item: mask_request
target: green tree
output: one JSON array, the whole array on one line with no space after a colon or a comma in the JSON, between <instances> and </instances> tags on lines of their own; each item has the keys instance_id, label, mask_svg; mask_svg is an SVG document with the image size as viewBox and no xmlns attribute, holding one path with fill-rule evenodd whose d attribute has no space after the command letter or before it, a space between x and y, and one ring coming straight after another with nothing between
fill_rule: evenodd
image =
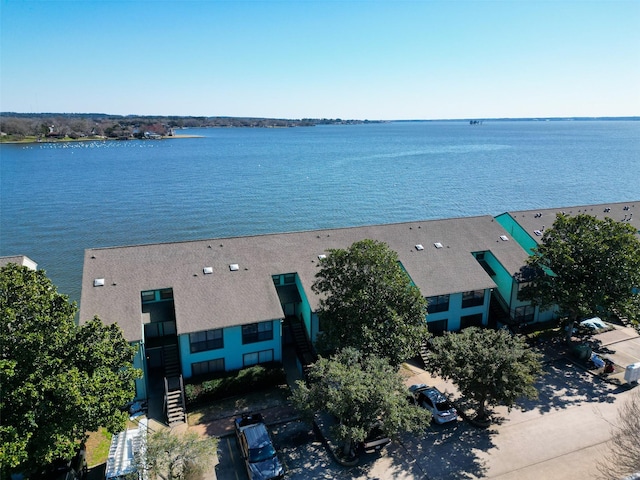
<instances>
[{"instance_id":1,"label":"green tree","mask_svg":"<svg viewBox=\"0 0 640 480\"><path fill-rule=\"evenodd\" d=\"M365 355L352 348L347 348L327 359L322 357L310 367L308 384L298 380L298 388L293 391L293 404L309 418L317 412L326 412L338 419L333 431L337 439L343 443L343 455L348 457L355 443L363 441L376 425L387 435L392 436L404 431L421 432L429 425L430 413L426 410L409 403L407 397L408 392L399 373L384 359L371 355Z\"/></svg>"},{"instance_id":2,"label":"green tree","mask_svg":"<svg viewBox=\"0 0 640 480\"><path fill-rule=\"evenodd\" d=\"M511 409L520 397L537 398L537 392L534 383L541 372L540 355L529 348L522 336L514 336L505 330L482 329L475 327L469 327L458 333L446 332L444 336L432 338L432 347L427 356L427 370L453 382L464 396L477 403L476 411L478 420L484 421L488 419L487 406L504 405Z\"/></svg>"},{"instance_id":3,"label":"green tree","mask_svg":"<svg viewBox=\"0 0 640 480\"><path fill-rule=\"evenodd\" d=\"M146 438L146 451L144 456L137 459L138 469L150 473L153 477L158 476L165 479L181 479L200 478L210 464L213 457L216 453L217 447L217 438L201 438L196 432L186 432L180 435L176 435L167 429L162 429Z\"/></svg>"},{"instance_id":4,"label":"green tree","mask_svg":"<svg viewBox=\"0 0 640 480\"><path fill-rule=\"evenodd\" d=\"M530 281L521 289L520 298L543 308L557 307L559 313L568 318L567 339L570 340L574 322L581 318L598 314L606 317L612 314L621 316L637 322L640 315L640 296L637 290L640 286L640 240L635 229L631 225L608 218L600 220L591 215L581 214L572 217L559 213L552 227L544 232L541 244L536 247L526 263L534 277L522 278Z\"/></svg>"},{"instance_id":5,"label":"green tree","mask_svg":"<svg viewBox=\"0 0 640 480\"><path fill-rule=\"evenodd\" d=\"M0 269L0 382L2 386L2 396L0 400L0 468L3 478L16 468L25 472L44 465L57 458L70 458L88 431L97 431L101 425L113 433L124 428L127 415L119 409L135 396L134 380L140 373L131 365L136 349L127 343L117 325L104 326L97 318L80 327L75 324L76 304L69 302L68 297L59 293L43 271L34 271L13 263Z\"/></svg>"},{"instance_id":6,"label":"green tree","mask_svg":"<svg viewBox=\"0 0 640 480\"><path fill-rule=\"evenodd\" d=\"M317 346L321 353L332 353L344 347L354 347L364 353L386 358L394 367L416 355L422 342L428 337L426 322L426 301L399 263L396 253L383 242L366 239L355 243L348 250L338 249L330 250L328 256L322 260L312 289L322 296L318 313L322 326L322 333Z\"/></svg>"}]
</instances>

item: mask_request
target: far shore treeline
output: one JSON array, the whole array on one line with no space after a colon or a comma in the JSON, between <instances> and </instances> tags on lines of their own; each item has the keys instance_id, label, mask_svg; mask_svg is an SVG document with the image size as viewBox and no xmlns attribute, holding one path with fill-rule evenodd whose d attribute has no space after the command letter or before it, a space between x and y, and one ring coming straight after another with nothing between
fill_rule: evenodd
<instances>
[{"instance_id":1,"label":"far shore treeline","mask_svg":"<svg viewBox=\"0 0 640 480\"><path fill-rule=\"evenodd\" d=\"M389 120L350 120L321 118L286 119L253 117L203 116L171 116L115 115L99 113L28 113L0 112L0 143L62 141L104 139L162 138L180 136L179 130L185 128L271 128L310 127L318 125L348 125L374 123L385 123ZM640 117L596 117L528 118L458 119L435 120L436 121L460 121L469 122L473 125L481 125L485 121L600 121L624 120L639 121ZM421 122L434 120L393 120L397 122Z\"/></svg>"},{"instance_id":2,"label":"far shore treeline","mask_svg":"<svg viewBox=\"0 0 640 480\"><path fill-rule=\"evenodd\" d=\"M31 114L4 112L0 114L0 126L1 138L3 142L73 140L96 138L126 139L133 138L156 138L176 135L176 130L184 128L233 127L266 128L306 127L329 124L349 124L378 123L364 120L320 119L284 119L237 117L142 116L136 115L125 116L93 113L35 113Z\"/></svg>"}]
</instances>

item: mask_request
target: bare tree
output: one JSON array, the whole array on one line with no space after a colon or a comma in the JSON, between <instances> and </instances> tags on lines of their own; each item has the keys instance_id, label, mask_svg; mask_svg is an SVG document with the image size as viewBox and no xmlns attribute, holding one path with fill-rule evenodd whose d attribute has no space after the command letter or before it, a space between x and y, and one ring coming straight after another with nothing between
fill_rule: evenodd
<instances>
[{"instance_id":1,"label":"bare tree","mask_svg":"<svg viewBox=\"0 0 640 480\"><path fill-rule=\"evenodd\" d=\"M618 418L613 430L610 453L597 465L603 480L620 480L626 478L640 478L640 389L636 388L626 400L618 413Z\"/></svg>"}]
</instances>

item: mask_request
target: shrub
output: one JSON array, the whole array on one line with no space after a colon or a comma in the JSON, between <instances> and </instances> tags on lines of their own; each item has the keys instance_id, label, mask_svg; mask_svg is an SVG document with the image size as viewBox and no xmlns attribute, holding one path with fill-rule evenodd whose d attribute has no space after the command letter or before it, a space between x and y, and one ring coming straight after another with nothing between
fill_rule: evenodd
<instances>
[{"instance_id":1,"label":"shrub","mask_svg":"<svg viewBox=\"0 0 640 480\"><path fill-rule=\"evenodd\" d=\"M262 364L231 372L227 372L214 378L206 379L202 377L189 380L185 387L185 394L187 405L192 406L241 394L251 391L261 390L286 383L286 375L281 365L277 364Z\"/></svg>"}]
</instances>

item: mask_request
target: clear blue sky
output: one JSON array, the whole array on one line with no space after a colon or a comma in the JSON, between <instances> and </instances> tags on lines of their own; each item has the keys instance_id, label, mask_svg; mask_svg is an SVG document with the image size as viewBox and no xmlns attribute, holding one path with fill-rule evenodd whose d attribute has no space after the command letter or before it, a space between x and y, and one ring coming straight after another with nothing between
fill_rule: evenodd
<instances>
[{"instance_id":1,"label":"clear blue sky","mask_svg":"<svg viewBox=\"0 0 640 480\"><path fill-rule=\"evenodd\" d=\"M275 117L283 118L410 119L640 115L640 0L572 1L487 0L461 1L304 0L290 1L177 1L113 1L109 0L59 1L0 0L0 111L33 112L96 112L114 114Z\"/></svg>"}]
</instances>

